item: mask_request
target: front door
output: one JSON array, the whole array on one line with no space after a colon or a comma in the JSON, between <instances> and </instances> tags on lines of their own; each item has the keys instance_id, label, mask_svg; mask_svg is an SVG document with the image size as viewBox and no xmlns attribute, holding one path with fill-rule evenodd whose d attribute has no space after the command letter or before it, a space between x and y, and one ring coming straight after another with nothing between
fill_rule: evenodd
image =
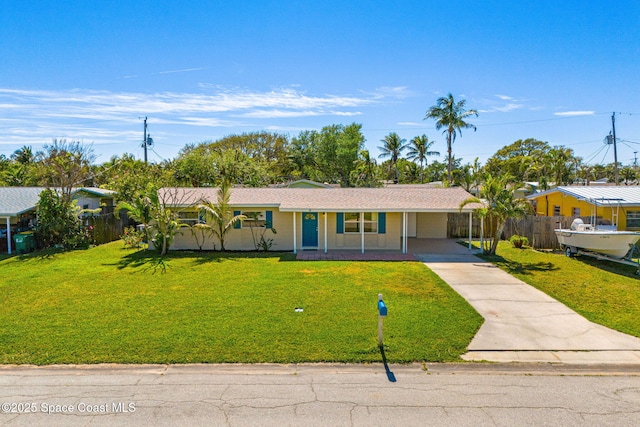
<instances>
[{"instance_id":1,"label":"front door","mask_svg":"<svg viewBox=\"0 0 640 427\"><path fill-rule=\"evenodd\" d=\"M310 212L304 213L303 211L302 215L303 219L302 224L302 246L310 248L312 247L317 248L318 246L318 214L314 212Z\"/></svg>"}]
</instances>

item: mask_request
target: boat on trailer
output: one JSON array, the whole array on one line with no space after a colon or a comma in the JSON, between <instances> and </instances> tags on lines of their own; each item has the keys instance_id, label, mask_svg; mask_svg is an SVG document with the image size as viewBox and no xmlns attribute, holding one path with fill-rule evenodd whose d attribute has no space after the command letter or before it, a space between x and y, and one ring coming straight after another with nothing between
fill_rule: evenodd
<instances>
[{"instance_id":1,"label":"boat on trailer","mask_svg":"<svg viewBox=\"0 0 640 427\"><path fill-rule=\"evenodd\" d=\"M581 251L588 251L604 255L616 259L621 259L626 257L632 250L640 238L640 233L629 231L619 231L611 228L603 229L597 227L590 224L585 224L580 218L576 218L571 225L571 229L556 229L555 232L559 243L568 256L576 255Z\"/></svg>"}]
</instances>

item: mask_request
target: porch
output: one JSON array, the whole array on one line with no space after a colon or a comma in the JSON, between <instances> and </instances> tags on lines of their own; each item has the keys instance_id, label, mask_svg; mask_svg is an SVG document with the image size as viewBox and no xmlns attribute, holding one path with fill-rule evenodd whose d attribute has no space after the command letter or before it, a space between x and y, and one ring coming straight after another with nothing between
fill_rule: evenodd
<instances>
[{"instance_id":1,"label":"porch","mask_svg":"<svg viewBox=\"0 0 640 427\"><path fill-rule=\"evenodd\" d=\"M452 255L467 255L476 253L465 246L458 243L459 239L435 238L407 238L407 253L403 254L401 250L368 250L364 253L358 250L335 250L325 253L321 250L312 250L298 251L296 259L306 261L334 260L341 261L418 261L417 255L431 254Z\"/></svg>"}]
</instances>

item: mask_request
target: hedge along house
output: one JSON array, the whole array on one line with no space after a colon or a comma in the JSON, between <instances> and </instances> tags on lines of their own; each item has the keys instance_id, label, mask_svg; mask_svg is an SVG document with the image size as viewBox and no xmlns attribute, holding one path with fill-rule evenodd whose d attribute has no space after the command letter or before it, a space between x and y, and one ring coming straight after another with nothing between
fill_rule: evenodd
<instances>
[{"instance_id":1,"label":"hedge along house","mask_svg":"<svg viewBox=\"0 0 640 427\"><path fill-rule=\"evenodd\" d=\"M237 223L224 239L227 250L255 250L256 233L264 233L264 238L273 240L272 249L280 251L321 250L326 253L333 250L357 250L363 253L370 250L396 250L407 253L407 238L447 238L448 213L467 212L471 223L473 210L479 206L469 204L460 210L461 203L472 196L461 188L231 188L230 193L230 205L234 215L244 214L250 219ZM203 221L203 217L196 207L202 200L216 202L218 189L214 188L180 188L161 190L160 195L167 205L179 209L179 215L182 221L190 225ZM199 245L192 233L185 231L176 237L171 249L198 249ZM209 237L201 248L211 250L218 244ZM170 196L175 202L166 199ZM277 233L270 232L272 227Z\"/></svg>"},{"instance_id":2,"label":"hedge along house","mask_svg":"<svg viewBox=\"0 0 640 427\"><path fill-rule=\"evenodd\" d=\"M532 202L537 215L548 216L581 217L587 219L596 218L596 225L617 225L618 230L630 230L635 231L640 230L640 186L600 186L596 187L584 186L566 186L552 189L528 196L527 199Z\"/></svg>"}]
</instances>

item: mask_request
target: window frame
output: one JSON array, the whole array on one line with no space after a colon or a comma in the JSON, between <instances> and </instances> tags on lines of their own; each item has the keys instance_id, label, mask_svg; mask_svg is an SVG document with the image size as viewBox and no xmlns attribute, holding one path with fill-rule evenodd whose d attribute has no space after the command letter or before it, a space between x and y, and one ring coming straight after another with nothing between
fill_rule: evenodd
<instances>
[{"instance_id":1,"label":"window frame","mask_svg":"<svg viewBox=\"0 0 640 427\"><path fill-rule=\"evenodd\" d=\"M627 210L626 213L626 227L629 228L640 228L640 210Z\"/></svg>"},{"instance_id":2,"label":"window frame","mask_svg":"<svg viewBox=\"0 0 640 427\"><path fill-rule=\"evenodd\" d=\"M344 234L361 234L361 230L364 230L364 234L379 234L379 212L344 212L343 221L343 230Z\"/></svg>"}]
</instances>

